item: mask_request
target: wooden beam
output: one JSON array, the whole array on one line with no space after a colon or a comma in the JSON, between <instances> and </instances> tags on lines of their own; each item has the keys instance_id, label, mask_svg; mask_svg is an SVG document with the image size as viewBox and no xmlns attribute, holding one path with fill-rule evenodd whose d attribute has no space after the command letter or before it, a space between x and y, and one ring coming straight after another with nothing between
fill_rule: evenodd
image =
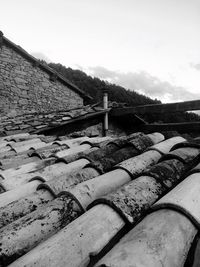
<instances>
[{"instance_id":1,"label":"wooden beam","mask_svg":"<svg viewBox=\"0 0 200 267\"><path fill-rule=\"evenodd\" d=\"M61 134L65 135L71 133L75 131L78 131L90 126L93 125L97 124L103 121L104 120L99 119L101 118L103 119L103 116L105 113L110 111L110 109L104 109L106 110L96 111L98 112L88 113L86 114L73 119L73 118L67 121L58 123L57 125L51 125L41 129L35 130L32 132L30 133L39 134L45 134L49 135L54 134L58 132Z\"/></svg>"},{"instance_id":2,"label":"wooden beam","mask_svg":"<svg viewBox=\"0 0 200 267\"><path fill-rule=\"evenodd\" d=\"M200 100L192 100L194 101L189 101L173 103L163 104L148 105L132 107L122 108L114 109L111 111L111 115L114 116L121 116L127 114L137 114L139 115L151 113L170 113L174 112L185 111L200 110Z\"/></svg>"},{"instance_id":3,"label":"wooden beam","mask_svg":"<svg viewBox=\"0 0 200 267\"><path fill-rule=\"evenodd\" d=\"M180 133L181 133L200 132L200 122L187 122L183 123L173 123L155 124L145 124L138 127L137 126L137 130L143 131L146 132L150 132L159 131L157 132L164 131L176 131Z\"/></svg>"}]
</instances>

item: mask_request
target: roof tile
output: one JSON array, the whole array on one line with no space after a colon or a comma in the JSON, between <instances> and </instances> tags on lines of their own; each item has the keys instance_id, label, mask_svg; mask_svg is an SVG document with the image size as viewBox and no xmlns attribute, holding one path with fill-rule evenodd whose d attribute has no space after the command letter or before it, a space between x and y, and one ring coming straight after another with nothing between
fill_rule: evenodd
<instances>
[{"instance_id":1,"label":"roof tile","mask_svg":"<svg viewBox=\"0 0 200 267\"><path fill-rule=\"evenodd\" d=\"M172 267L179 266L183 266L187 256L188 249L196 232L194 225L185 217L183 215L172 210L160 210L151 214L146 217L127 234L121 239L119 243L98 262L95 266L98 267L102 266L107 267L124 267L131 266L133 262L135 266L147 266L152 267L157 266L161 267L162 266Z\"/></svg>"},{"instance_id":2,"label":"roof tile","mask_svg":"<svg viewBox=\"0 0 200 267\"><path fill-rule=\"evenodd\" d=\"M199 166L188 172L195 164L199 163L200 147L194 140L187 142L184 138L177 136L163 141L164 137L160 132L147 135L136 133L129 136L106 138L81 138L71 139L63 137L58 141L53 137L48 137L40 135L19 135L0 139L0 147L6 150L0 154L2 167L1 173L0 216L0 241L1 245L0 258L3 266L30 266L81 266L87 263L92 267L106 253L108 254L96 265L105 264L109 266L126 266L133 261L133 255L136 255L134 263L139 264L142 258L140 252L144 249L144 260L156 265L160 256L171 267L173 255L176 263L185 249L189 249L188 239L191 242L196 232L196 227L191 228L191 217L198 227L198 182ZM156 246L163 244L163 249L158 257L147 253L152 250L146 247L146 237L142 238L140 246L137 239L131 237L137 235L139 224L147 231L148 242L153 242L153 236L165 234L167 238L160 243L159 239L154 239ZM172 249L168 249L169 244L173 244L168 226L162 232L157 223L164 227L167 218L175 224L175 228L180 230L182 225L186 232L177 235L177 240L184 238L181 246L175 248L177 256ZM62 116L68 116L69 112L61 112L51 117L55 120L62 120ZM88 107L84 111L74 110L70 114L80 115L93 110ZM155 222L152 234L148 227L149 217ZM127 252L127 256L124 262L121 257L123 245ZM184 214L182 215L171 209L173 205ZM135 225L138 221L142 221L128 233L130 225ZM155 205L153 209L154 213L148 215L142 220L146 213L151 212L153 203ZM17 121L24 121L24 116L20 116ZM119 244L112 247L123 236ZM11 147L20 149L12 152ZM166 192L170 192L161 199L160 199ZM167 208L163 211L154 209ZM31 115L27 117L30 123ZM185 261L185 255L180 259ZM130 248L135 250L131 254Z\"/></svg>"}]
</instances>

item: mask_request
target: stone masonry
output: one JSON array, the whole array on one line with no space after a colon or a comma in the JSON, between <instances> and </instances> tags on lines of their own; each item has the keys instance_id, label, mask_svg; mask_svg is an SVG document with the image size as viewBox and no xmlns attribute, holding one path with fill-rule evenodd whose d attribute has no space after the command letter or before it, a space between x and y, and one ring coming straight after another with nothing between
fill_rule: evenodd
<instances>
[{"instance_id":1,"label":"stone masonry","mask_svg":"<svg viewBox=\"0 0 200 267\"><path fill-rule=\"evenodd\" d=\"M18 53L14 49L4 44L0 44L0 114L3 115L13 116L25 113L44 112L59 110L66 110L83 106L83 100L82 96L72 89L68 88L67 85L58 80L52 81L49 73L48 73L36 64L34 64Z\"/></svg>"}]
</instances>

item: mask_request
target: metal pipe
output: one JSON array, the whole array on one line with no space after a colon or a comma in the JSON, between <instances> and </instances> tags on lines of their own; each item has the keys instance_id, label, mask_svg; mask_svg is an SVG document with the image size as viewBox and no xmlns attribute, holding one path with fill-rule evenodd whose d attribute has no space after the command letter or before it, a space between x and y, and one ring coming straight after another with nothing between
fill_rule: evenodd
<instances>
[{"instance_id":1,"label":"metal pipe","mask_svg":"<svg viewBox=\"0 0 200 267\"><path fill-rule=\"evenodd\" d=\"M107 136L108 128L108 112L106 112L104 116L104 121L103 132L104 136ZM104 109L108 109L108 92L105 88L103 91L103 107Z\"/></svg>"}]
</instances>

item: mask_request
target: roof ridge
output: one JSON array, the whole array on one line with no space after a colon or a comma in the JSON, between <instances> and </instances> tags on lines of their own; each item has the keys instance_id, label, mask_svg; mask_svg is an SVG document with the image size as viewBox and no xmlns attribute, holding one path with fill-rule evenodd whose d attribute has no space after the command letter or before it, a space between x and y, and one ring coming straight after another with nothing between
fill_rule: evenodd
<instances>
[{"instance_id":1,"label":"roof ridge","mask_svg":"<svg viewBox=\"0 0 200 267\"><path fill-rule=\"evenodd\" d=\"M20 46L11 41L7 38L4 35L2 31L0 31L0 47L4 42L15 50L28 60L34 63L38 67L45 71L49 74L52 75L56 75L56 79L57 78L62 82L70 87L70 89L74 90L76 92L80 95L87 100L92 99L92 97L87 94L66 78L61 74L47 65L46 65L42 63L36 58L30 54Z\"/></svg>"}]
</instances>

